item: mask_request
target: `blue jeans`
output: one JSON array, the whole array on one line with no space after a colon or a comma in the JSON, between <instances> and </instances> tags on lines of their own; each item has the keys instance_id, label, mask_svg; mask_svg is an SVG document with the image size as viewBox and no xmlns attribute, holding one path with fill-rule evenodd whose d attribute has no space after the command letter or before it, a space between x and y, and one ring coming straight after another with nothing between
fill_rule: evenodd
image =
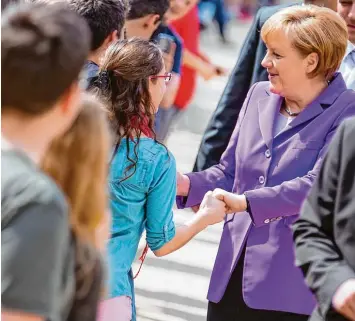
<instances>
[{"instance_id":1,"label":"blue jeans","mask_svg":"<svg viewBox=\"0 0 355 321\"><path fill-rule=\"evenodd\" d=\"M228 19L223 0L203 0L198 3L200 23L201 22L203 24L207 24L214 20L217 22L219 29L220 34L223 38L225 35L225 26L227 22Z\"/></svg>"}]
</instances>

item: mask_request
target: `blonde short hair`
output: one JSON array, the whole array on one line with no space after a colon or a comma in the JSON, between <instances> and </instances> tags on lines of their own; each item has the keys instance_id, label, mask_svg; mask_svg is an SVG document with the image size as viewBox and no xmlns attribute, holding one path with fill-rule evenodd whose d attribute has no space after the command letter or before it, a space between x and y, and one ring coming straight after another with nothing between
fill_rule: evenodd
<instances>
[{"instance_id":1,"label":"blonde short hair","mask_svg":"<svg viewBox=\"0 0 355 321\"><path fill-rule=\"evenodd\" d=\"M295 49L299 51L301 55L305 57L312 53L316 53L320 59L317 68L308 76L313 77L323 75L328 81L338 69L346 52L348 38L347 27L345 21L333 11L329 9L312 5L306 5L304 6L294 6L281 10L268 19L261 30L261 37L266 44L269 36L278 31L283 31L291 41Z\"/></svg>"}]
</instances>

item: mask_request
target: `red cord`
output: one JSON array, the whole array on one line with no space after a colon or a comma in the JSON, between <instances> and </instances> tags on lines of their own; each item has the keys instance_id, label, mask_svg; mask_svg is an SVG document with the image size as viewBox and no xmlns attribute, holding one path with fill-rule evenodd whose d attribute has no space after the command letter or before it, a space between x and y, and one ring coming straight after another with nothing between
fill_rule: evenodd
<instances>
[{"instance_id":1,"label":"red cord","mask_svg":"<svg viewBox=\"0 0 355 321\"><path fill-rule=\"evenodd\" d=\"M143 251L141 257L140 255L139 261L141 261L140 267L139 267L138 271L133 278L134 279L138 277L136 276L138 276L140 272L145 259L149 249L148 245L147 243Z\"/></svg>"}]
</instances>

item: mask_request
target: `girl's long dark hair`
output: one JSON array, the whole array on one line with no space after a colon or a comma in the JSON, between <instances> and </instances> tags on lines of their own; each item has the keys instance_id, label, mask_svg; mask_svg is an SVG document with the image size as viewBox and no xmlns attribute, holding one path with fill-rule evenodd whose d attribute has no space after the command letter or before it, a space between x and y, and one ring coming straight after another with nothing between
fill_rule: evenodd
<instances>
[{"instance_id":1,"label":"girl's long dark hair","mask_svg":"<svg viewBox=\"0 0 355 321\"><path fill-rule=\"evenodd\" d=\"M148 130L151 137L156 140L156 136L154 130L154 108L149 90L149 81L154 81L154 79L150 80L150 76L158 75L162 70L164 65L161 50L154 44L138 38L134 38L129 40L121 40L111 45L108 49L103 60L101 70L96 85L100 95L104 100L108 109L108 114L116 138L113 158L121 144L122 138L126 138L127 158L130 164L126 169L124 173L129 173L121 180L123 181L131 177L135 172L138 159L138 146L142 134L148 135L143 131ZM134 160L130 156L130 141L134 141Z\"/></svg>"}]
</instances>

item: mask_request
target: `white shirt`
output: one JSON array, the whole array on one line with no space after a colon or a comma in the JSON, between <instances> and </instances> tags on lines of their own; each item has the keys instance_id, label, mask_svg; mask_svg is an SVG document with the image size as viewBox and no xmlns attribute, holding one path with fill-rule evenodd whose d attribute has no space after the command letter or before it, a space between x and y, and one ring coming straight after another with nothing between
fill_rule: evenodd
<instances>
[{"instance_id":1,"label":"white shirt","mask_svg":"<svg viewBox=\"0 0 355 321\"><path fill-rule=\"evenodd\" d=\"M341 65L339 69L344 79L346 84L349 89L355 90L355 45L350 42L348 42L347 50Z\"/></svg>"},{"instance_id":2,"label":"white shirt","mask_svg":"<svg viewBox=\"0 0 355 321\"><path fill-rule=\"evenodd\" d=\"M283 131L289 124L293 119L293 117L288 117L284 115L279 112L277 116L276 121L274 125L274 137L275 137Z\"/></svg>"}]
</instances>

